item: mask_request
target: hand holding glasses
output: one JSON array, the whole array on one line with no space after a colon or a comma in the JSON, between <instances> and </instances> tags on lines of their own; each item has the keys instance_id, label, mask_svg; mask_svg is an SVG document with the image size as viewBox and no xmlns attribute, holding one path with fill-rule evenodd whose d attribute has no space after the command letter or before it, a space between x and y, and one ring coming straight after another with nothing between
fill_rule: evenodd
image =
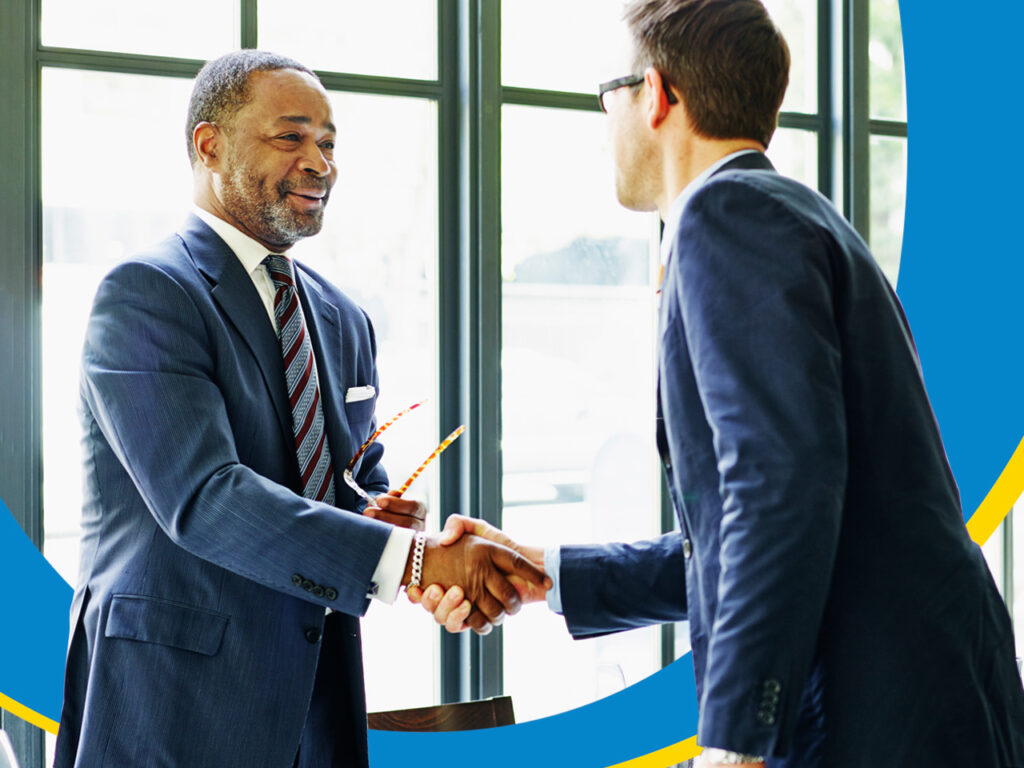
<instances>
[{"instance_id":1,"label":"hand holding glasses","mask_svg":"<svg viewBox=\"0 0 1024 768\"><path fill-rule=\"evenodd\" d=\"M353 469L368 447L374 443L380 435L402 417L424 404L425 400L417 403L400 412L379 427L364 443L350 461L343 473L343 478L347 485L351 488L370 505L375 505L375 499L357 483L353 475ZM388 496L395 498L400 498L427 466L455 441L466 429L465 425L461 425L448 435L427 457L402 485L398 490L389 492Z\"/></svg>"}]
</instances>

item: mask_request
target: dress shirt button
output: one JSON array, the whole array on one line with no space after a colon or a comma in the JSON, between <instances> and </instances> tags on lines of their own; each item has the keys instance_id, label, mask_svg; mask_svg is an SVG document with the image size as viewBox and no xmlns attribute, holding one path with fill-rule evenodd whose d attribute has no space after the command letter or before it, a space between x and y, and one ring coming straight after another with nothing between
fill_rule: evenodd
<instances>
[{"instance_id":1,"label":"dress shirt button","mask_svg":"<svg viewBox=\"0 0 1024 768\"><path fill-rule=\"evenodd\" d=\"M320 598L324 596L325 592L323 587L319 585L315 585L312 590L312 594L316 597Z\"/></svg>"},{"instance_id":2,"label":"dress shirt button","mask_svg":"<svg viewBox=\"0 0 1024 768\"><path fill-rule=\"evenodd\" d=\"M319 642L321 635L320 631L315 628L310 628L305 631L304 635L306 640L311 644L315 644Z\"/></svg>"},{"instance_id":3,"label":"dress shirt button","mask_svg":"<svg viewBox=\"0 0 1024 768\"><path fill-rule=\"evenodd\" d=\"M292 583L296 586L302 586L303 581L303 577L299 574L293 574L291 578Z\"/></svg>"},{"instance_id":4,"label":"dress shirt button","mask_svg":"<svg viewBox=\"0 0 1024 768\"><path fill-rule=\"evenodd\" d=\"M327 600L332 601L336 600L338 596L337 589L328 587L324 592L324 596Z\"/></svg>"},{"instance_id":5,"label":"dress shirt button","mask_svg":"<svg viewBox=\"0 0 1024 768\"><path fill-rule=\"evenodd\" d=\"M688 559L692 556L692 542L687 538L683 540L682 546L684 557Z\"/></svg>"},{"instance_id":6,"label":"dress shirt button","mask_svg":"<svg viewBox=\"0 0 1024 768\"><path fill-rule=\"evenodd\" d=\"M670 457L667 453L661 457L663 466L666 471L671 471L672 466Z\"/></svg>"}]
</instances>

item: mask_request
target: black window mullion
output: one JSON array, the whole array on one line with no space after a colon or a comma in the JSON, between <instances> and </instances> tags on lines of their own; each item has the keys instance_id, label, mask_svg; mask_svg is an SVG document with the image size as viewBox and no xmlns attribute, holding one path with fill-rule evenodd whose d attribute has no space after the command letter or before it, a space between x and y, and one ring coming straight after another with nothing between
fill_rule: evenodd
<instances>
[{"instance_id":1,"label":"black window mullion","mask_svg":"<svg viewBox=\"0 0 1024 768\"><path fill-rule=\"evenodd\" d=\"M467 4L470 35L469 59L473 66L469 76L470 165L468 179L470 225L472 229L469 271L470 350L469 385L470 411L476 437L470 462L470 497L473 514L500 527L502 511L501 399L502 288L501 275L500 136L502 93L500 78L500 0L464 0ZM476 699L502 694L502 631L498 628L489 635L469 638L470 676L468 693Z\"/></svg>"},{"instance_id":2,"label":"black window mullion","mask_svg":"<svg viewBox=\"0 0 1024 768\"><path fill-rule=\"evenodd\" d=\"M0 30L0 101L5 107L0 118L6 139L0 153L0 230L6 234L5 247L0 253L0 268L3 272L4 299L0 302L0 370L7 372L0 393L0 497L34 544L43 549L41 391L41 270L40 149L40 65L36 57L39 38L40 5L37 0L3 3ZM1 709L0 724L9 735L22 768L42 768L45 757L45 738L42 730ZM16 659L3 659L3 663L21 663Z\"/></svg>"},{"instance_id":3,"label":"black window mullion","mask_svg":"<svg viewBox=\"0 0 1024 768\"><path fill-rule=\"evenodd\" d=\"M257 4L258 0L240 0L240 48L258 48L258 9Z\"/></svg>"},{"instance_id":4,"label":"black window mullion","mask_svg":"<svg viewBox=\"0 0 1024 768\"><path fill-rule=\"evenodd\" d=\"M469 69L465 53L466 28L458 0L438 0L438 72L440 87L439 114L439 272L438 324L439 332L439 408L441 424L471 423L468 395L469 359L469 298L468 280L470 261L469 199L466 193L464 179L468 166L468 138L466 106L460 101L464 80ZM438 509L445 517L456 512L468 514L470 510L469 481L471 474L471 448L475 442L474 430L450 448L446 461L439 464L440 492ZM441 703L459 702L468 699L469 657L468 637L442 631L440 647Z\"/></svg>"},{"instance_id":5,"label":"black window mullion","mask_svg":"<svg viewBox=\"0 0 1024 768\"><path fill-rule=\"evenodd\" d=\"M818 64L818 80L817 109L819 118L818 137L818 191L833 200L835 192L835 179L833 158L834 132L833 106L834 102L833 83L834 58L833 53L833 33L832 0L818 0L817 60Z\"/></svg>"},{"instance_id":6,"label":"black window mullion","mask_svg":"<svg viewBox=\"0 0 1024 768\"><path fill-rule=\"evenodd\" d=\"M868 58L869 24L868 0L843 0L844 22L843 48L844 110L843 173L844 181L843 212L866 242L870 242L870 179L869 62Z\"/></svg>"}]
</instances>

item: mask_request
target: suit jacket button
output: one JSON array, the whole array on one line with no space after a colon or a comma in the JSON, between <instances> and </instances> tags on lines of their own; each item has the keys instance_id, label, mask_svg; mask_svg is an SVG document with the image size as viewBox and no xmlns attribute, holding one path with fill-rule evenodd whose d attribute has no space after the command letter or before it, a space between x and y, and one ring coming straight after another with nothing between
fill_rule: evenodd
<instances>
[{"instance_id":1,"label":"suit jacket button","mask_svg":"<svg viewBox=\"0 0 1024 768\"><path fill-rule=\"evenodd\" d=\"M311 580L305 579L302 583L302 588L308 592L312 592L315 585Z\"/></svg>"},{"instance_id":2,"label":"suit jacket button","mask_svg":"<svg viewBox=\"0 0 1024 768\"><path fill-rule=\"evenodd\" d=\"M776 719L774 714L763 709L758 712L758 719L762 724L769 725L773 725Z\"/></svg>"},{"instance_id":3,"label":"suit jacket button","mask_svg":"<svg viewBox=\"0 0 1024 768\"><path fill-rule=\"evenodd\" d=\"M327 600L332 601L336 600L338 596L337 589L328 587L324 590L324 595Z\"/></svg>"},{"instance_id":4,"label":"suit jacket button","mask_svg":"<svg viewBox=\"0 0 1024 768\"><path fill-rule=\"evenodd\" d=\"M324 596L325 592L324 588L320 585L314 585L312 592L313 595L319 598Z\"/></svg>"},{"instance_id":5,"label":"suit jacket button","mask_svg":"<svg viewBox=\"0 0 1024 768\"><path fill-rule=\"evenodd\" d=\"M295 586L302 586L303 581L303 577L299 574L293 574L291 578L292 582Z\"/></svg>"},{"instance_id":6,"label":"suit jacket button","mask_svg":"<svg viewBox=\"0 0 1024 768\"><path fill-rule=\"evenodd\" d=\"M315 628L310 628L305 631L305 638L308 642L312 644L316 644L320 640L321 634L319 630Z\"/></svg>"},{"instance_id":7,"label":"suit jacket button","mask_svg":"<svg viewBox=\"0 0 1024 768\"><path fill-rule=\"evenodd\" d=\"M368 594L373 595L377 595L379 591L379 586L376 582L371 582Z\"/></svg>"},{"instance_id":8,"label":"suit jacket button","mask_svg":"<svg viewBox=\"0 0 1024 768\"><path fill-rule=\"evenodd\" d=\"M682 546L684 557L688 559L692 556L692 542L687 538L683 540Z\"/></svg>"}]
</instances>

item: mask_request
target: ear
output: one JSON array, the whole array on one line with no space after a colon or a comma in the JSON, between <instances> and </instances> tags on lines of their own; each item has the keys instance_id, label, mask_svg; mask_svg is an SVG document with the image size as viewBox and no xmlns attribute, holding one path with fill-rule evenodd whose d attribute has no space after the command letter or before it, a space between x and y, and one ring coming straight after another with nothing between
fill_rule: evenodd
<instances>
[{"instance_id":1,"label":"ear","mask_svg":"<svg viewBox=\"0 0 1024 768\"><path fill-rule=\"evenodd\" d=\"M644 73L645 84L647 88L647 109L646 113L648 125L652 129L657 129L669 115L670 107L665 89L665 82L660 73L652 67L648 67Z\"/></svg>"},{"instance_id":2,"label":"ear","mask_svg":"<svg viewBox=\"0 0 1024 768\"><path fill-rule=\"evenodd\" d=\"M219 167L223 138L223 134L218 126L210 122L199 122L194 129L192 139L198 161L208 168L213 169Z\"/></svg>"}]
</instances>

